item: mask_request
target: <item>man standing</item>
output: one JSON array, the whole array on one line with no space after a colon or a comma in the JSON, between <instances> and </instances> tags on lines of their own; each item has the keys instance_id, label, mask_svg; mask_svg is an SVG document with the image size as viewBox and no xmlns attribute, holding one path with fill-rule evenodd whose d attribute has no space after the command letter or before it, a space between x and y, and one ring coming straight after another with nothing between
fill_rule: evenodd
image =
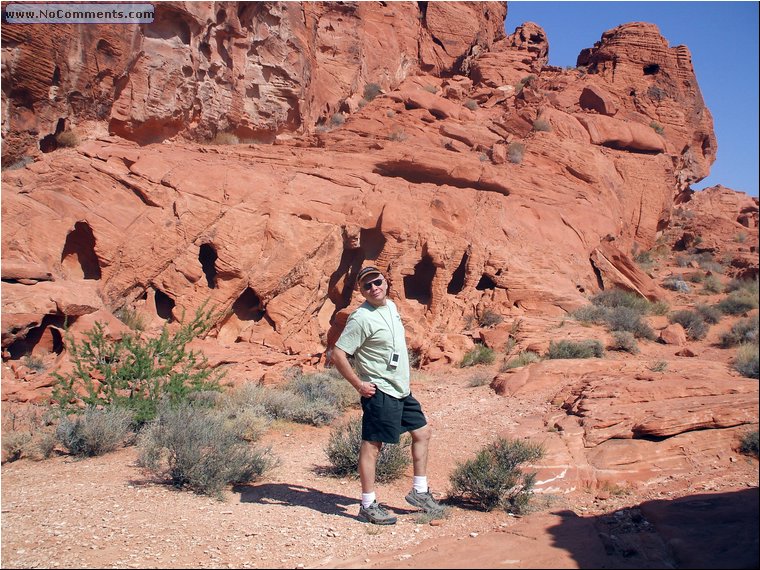
<instances>
[{"instance_id":1,"label":"man standing","mask_svg":"<svg viewBox=\"0 0 760 570\"><path fill-rule=\"evenodd\" d=\"M336 368L359 392L363 411L362 426L362 441L359 457L359 469L362 491L362 502L359 512L359 518L371 523L385 525L395 524L397 519L376 501L375 482L377 459L383 443L399 443L401 434L408 431L412 438L412 454L414 473L413 488L405 498L408 503L434 516L443 514L443 507L435 501L428 487L426 474L429 443L432 433L418 401L411 395L409 367L404 328L395 304L387 298L388 282L378 268L370 266L360 270L357 277L358 287L366 301L350 315L345 327L332 352L332 359ZM352 370L347 355L354 355L357 371Z\"/></svg>"}]
</instances>

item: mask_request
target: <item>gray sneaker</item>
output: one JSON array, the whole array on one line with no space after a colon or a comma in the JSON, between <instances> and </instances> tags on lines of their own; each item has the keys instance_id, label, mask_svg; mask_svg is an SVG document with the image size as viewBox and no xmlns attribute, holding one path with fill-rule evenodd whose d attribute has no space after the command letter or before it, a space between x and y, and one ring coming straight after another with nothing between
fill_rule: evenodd
<instances>
[{"instance_id":1,"label":"gray sneaker","mask_svg":"<svg viewBox=\"0 0 760 570\"><path fill-rule=\"evenodd\" d=\"M373 524L382 525L391 525L397 523L397 518L389 513L385 508L375 501L368 507L360 506L359 515L360 519Z\"/></svg>"},{"instance_id":2,"label":"gray sneaker","mask_svg":"<svg viewBox=\"0 0 760 570\"><path fill-rule=\"evenodd\" d=\"M406 501L411 505L420 508L428 514L435 515L439 515L443 513L444 507L434 499L429 489L427 492L417 492L414 488L410 493L406 495Z\"/></svg>"}]
</instances>

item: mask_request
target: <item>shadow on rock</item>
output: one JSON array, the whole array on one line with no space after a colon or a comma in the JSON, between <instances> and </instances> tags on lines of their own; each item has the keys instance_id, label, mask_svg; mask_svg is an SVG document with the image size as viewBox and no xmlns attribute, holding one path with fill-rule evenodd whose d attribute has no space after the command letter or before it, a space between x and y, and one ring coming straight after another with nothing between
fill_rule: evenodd
<instances>
[{"instance_id":1,"label":"shadow on rock","mask_svg":"<svg viewBox=\"0 0 760 570\"><path fill-rule=\"evenodd\" d=\"M562 523L549 529L556 546L570 552L580 568L655 568L734 569L757 568L760 562L758 532L759 498L758 487L735 492L693 495L679 498L648 501L634 507L622 509L606 515L585 519L593 524L593 529L604 550L607 562L601 563L597 549L587 549L572 530L580 528L576 519L582 518L569 511L564 514Z\"/></svg>"}]
</instances>

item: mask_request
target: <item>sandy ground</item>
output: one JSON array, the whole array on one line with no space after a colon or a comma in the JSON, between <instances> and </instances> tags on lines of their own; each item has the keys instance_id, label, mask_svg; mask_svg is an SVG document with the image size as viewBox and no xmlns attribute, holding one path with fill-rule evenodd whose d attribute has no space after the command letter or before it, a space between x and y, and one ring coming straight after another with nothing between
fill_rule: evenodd
<instances>
[{"instance_id":1,"label":"sandy ground","mask_svg":"<svg viewBox=\"0 0 760 570\"><path fill-rule=\"evenodd\" d=\"M283 463L262 481L228 490L224 501L177 490L156 480L137 466L134 446L101 457L78 460L62 455L46 461L19 460L2 467L2 568L328 568L332 567L519 568L613 568L746 567L757 566L757 462L741 456L736 469L725 473L694 473L691 481L675 481L634 494L611 495L579 491L561 496L535 496L535 511L519 518L500 511L487 513L451 505L448 518L436 526L425 523L404 500L412 475L378 487L378 497L400 517L397 526L381 527L358 522L359 480L334 478L323 474L329 463L324 450L331 429L282 423L264 437ZM474 369L418 376L412 385L435 431L429 467L430 486L445 502L449 486L448 475L458 463L520 419L544 413L545 409L529 409L494 394L488 386L470 387ZM668 526L667 512L658 514L657 504L674 506L681 496L686 514L698 508L700 529L687 528L682 522ZM732 545L713 544L717 528L732 537ZM716 525L719 506L733 505L722 524ZM690 566L688 557L706 551L696 566ZM707 556L716 556L730 565L710 564Z\"/></svg>"}]
</instances>

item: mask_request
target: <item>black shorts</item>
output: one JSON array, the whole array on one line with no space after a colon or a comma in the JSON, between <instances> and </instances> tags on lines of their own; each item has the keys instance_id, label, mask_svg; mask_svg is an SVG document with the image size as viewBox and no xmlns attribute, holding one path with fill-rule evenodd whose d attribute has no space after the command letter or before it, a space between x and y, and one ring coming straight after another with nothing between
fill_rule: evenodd
<instances>
[{"instance_id":1,"label":"black shorts","mask_svg":"<svg viewBox=\"0 0 760 570\"><path fill-rule=\"evenodd\" d=\"M401 434L424 427L427 423L420 404L411 394L401 399L387 395L378 389L372 397L360 399L363 411L362 426L362 440L387 443L399 443Z\"/></svg>"}]
</instances>

